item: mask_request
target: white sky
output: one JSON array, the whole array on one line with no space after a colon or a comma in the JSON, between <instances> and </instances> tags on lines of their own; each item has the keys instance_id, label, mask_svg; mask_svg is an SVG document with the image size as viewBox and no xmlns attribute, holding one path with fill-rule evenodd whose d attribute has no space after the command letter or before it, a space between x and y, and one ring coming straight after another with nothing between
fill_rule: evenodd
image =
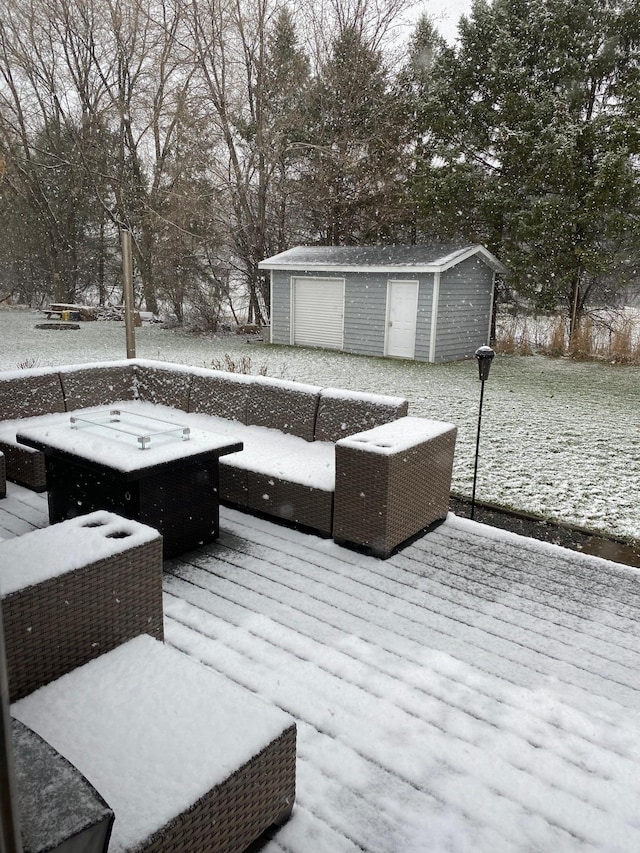
<instances>
[{"instance_id":1,"label":"white sky","mask_svg":"<svg viewBox=\"0 0 640 853\"><path fill-rule=\"evenodd\" d=\"M416 19L425 12L430 14L435 21L441 34L451 43L455 38L457 33L457 27L458 21L461 15L469 13L471 6L471 0L426 0L428 1L415 6Z\"/></svg>"}]
</instances>

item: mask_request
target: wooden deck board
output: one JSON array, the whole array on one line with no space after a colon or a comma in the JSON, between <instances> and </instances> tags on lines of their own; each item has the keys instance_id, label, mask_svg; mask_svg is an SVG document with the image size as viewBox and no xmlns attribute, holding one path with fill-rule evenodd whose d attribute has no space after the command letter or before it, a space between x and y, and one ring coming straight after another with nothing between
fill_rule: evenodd
<instances>
[{"instance_id":1,"label":"wooden deck board","mask_svg":"<svg viewBox=\"0 0 640 853\"><path fill-rule=\"evenodd\" d=\"M640 848L637 802L640 796L640 572L452 519L384 562L319 538L222 508L220 541L165 564L165 633L168 642L292 714L299 726L297 803L292 819L260 847L270 853L416 853L420 851L634 851ZM46 499L10 486L9 497L0 503L0 536L18 535L20 525L46 525Z\"/></svg>"}]
</instances>

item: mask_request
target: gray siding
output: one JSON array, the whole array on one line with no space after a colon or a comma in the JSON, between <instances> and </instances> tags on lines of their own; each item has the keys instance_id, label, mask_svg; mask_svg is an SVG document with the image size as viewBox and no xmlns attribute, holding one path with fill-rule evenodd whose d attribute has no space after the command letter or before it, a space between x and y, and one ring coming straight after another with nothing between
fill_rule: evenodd
<instances>
[{"instance_id":1,"label":"gray siding","mask_svg":"<svg viewBox=\"0 0 640 853\"><path fill-rule=\"evenodd\" d=\"M433 298L433 274L422 274L420 277L418 300L418 310L416 334L415 360L429 361L430 351Z\"/></svg>"},{"instance_id":2,"label":"gray siding","mask_svg":"<svg viewBox=\"0 0 640 853\"><path fill-rule=\"evenodd\" d=\"M273 270L272 275L272 298L271 315L272 341L277 344L290 344L291 304L291 281L295 276L344 279L345 285L344 351L373 356L383 356L385 343L387 286L389 280L413 280L413 276L393 272L373 273ZM436 362L457 360L473 356L478 346L487 342L490 322L493 272L480 258L472 257L440 275L435 357ZM415 356L416 360L430 361L434 275L422 273L418 276L419 282L418 309Z\"/></svg>"},{"instance_id":3,"label":"gray siding","mask_svg":"<svg viewBox=\"0 0 640 853\"><path fill-rule=\"evenodd\" d=\"M491 307L493 274L491 269L475 256L441 274L439 297L435 358L436 362L457 360L473 356L478 347L488 342Z\"/></svg>"},{"instance_id":4,"label":"gray siding","mask_svg":"<svg viewBox=\"0 0 640 853\"><path fill-rule=\"evenodd\" d=\"M291 274L287 271L272 270L271 336L273 344L290 344L291 281Z\"/></svg>"},{"instance_id":5,"label":"gray siding","mask_svg":"<svg viewBox=\"0 0 640 853\"><path fill-rule=\"evenodd\" d=\"M386 310L387 284L389 276L385 273L351 273L345 274L345 306L344 351L373 356L384 356Z\"/></svg>"},{"instance_id":6,"label":"gray siding","mask_svg":"<svg viewBox=\"0 0 640 853\"><path fill-rule=\"evenodd\" d=\"M279 344L289 344L291 339L290 333L291 313L291 280L296 277L321 278L336 278L345 281L344 351L381 357L384 353L384 343L386 310L387 274L369 275L365 274L316 271L311 272L286 270L287 271L273 271L272 305L271 309L272 341Z\"/></svg>"}]
</instances>

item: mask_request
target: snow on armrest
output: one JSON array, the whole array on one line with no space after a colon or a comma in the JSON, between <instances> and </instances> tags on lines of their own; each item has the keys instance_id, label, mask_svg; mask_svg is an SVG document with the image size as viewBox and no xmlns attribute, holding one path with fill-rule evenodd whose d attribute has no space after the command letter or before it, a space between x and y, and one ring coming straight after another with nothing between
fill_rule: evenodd
<instances>
[{"instance_id":1,"label":"snow on armrest","mask_svg":"<svg viewBox=\"0 0 640 853\"><path fill-rule=\"evenodd\" d=\"M406 416L399 419L341 439L336 443L341 447L385 455L399 453L431 440L456 429L453 424L419 417Z\"/></svg>"}]
</instances>

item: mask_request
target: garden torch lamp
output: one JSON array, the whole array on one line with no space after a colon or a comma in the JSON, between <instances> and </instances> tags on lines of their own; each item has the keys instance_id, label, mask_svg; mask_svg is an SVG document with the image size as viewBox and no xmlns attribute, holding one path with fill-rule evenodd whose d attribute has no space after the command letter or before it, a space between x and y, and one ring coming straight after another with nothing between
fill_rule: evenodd
<instances>
[{"instance_id":1,"label":"garden torch lamp","mask_svg":"<svg viewBox=\"0 0 640 853\"><path fill-rule=\"evenodd\" d=\"M494 350L488 346L480 346L475 353L475 357L477 360L479 372L479 379L481 383L481 390L478 419L473 482L471 509L470 516L473 520L475 511L475 500L477 477L480 437L483 401L484 393L484 383L488 379L491 363L495 355Z\"/></svg>"}]
</instances>

